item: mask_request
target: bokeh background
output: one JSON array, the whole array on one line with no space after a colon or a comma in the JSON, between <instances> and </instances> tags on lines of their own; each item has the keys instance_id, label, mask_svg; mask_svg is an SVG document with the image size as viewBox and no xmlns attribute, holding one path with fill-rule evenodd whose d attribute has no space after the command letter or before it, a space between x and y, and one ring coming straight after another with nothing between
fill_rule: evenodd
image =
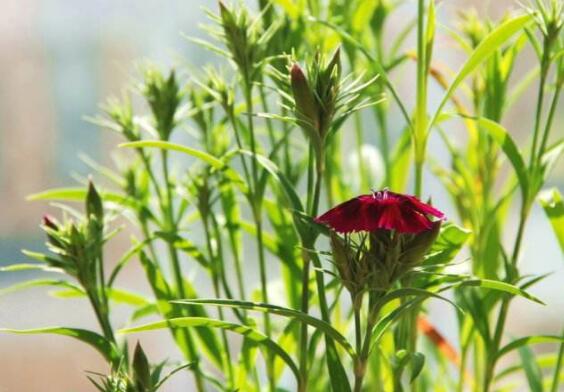
<instances>
[{"instance_id":1,"label":"bokeh background","mask_svg":"<svg viewBox=\"0 0 564 392\"><path fill-rule=\"evenodd\" d=\"M215 56L182 37L181 33L194 36L205 35L197 26L207 22L202 6L216 10L215 0L0 0L0 265L25 261L21 248L42 250L43 240L38 225L43 214L51 209L45 203L25 201L26 195L51 187L73 184L72 173L87 174L89 169L78 159L79 153L86 152L94 159L111 165L111 155L117 139L85 121L83 116L98 114L98 105L110 95L118 95L131 82L139 63L147 59L164 67L186 61L195 69L204 64L219 61ZM94 391L85 376L84 370L106 372L106 368L92 349L69 338L53 336L12 336L0 334L0 392L55 391ZM527 231L522 265L525 272L537 273L555 272L532 292L548 303L544 307L517 300L510 316L509 333L519 336L529 332L556 333L564 324L563 258L542 211L536 206ZM55 325L90 327L95 325L94 317L81 300L64 300L48 297L46 289L37 288L0 297L0 327L27 328ZM451 26L459 10L474 6L481 15L497 18L516 6L513 0L482 1L443 1L439 8L439 21ZM518 140L525 141L531 122L534 87L513 107L504 124ZM151 358L161 359L178 356L166 334L145 334L142 338ZM442 61L454 68L462 61L440 29L436 52ZM430 304L432 321L448 336L453 336L453 320L440 304ZM391 33L400 30L407 14L413 14L415 6L408 1L393 17L388 27ZM403 97L413 97L410 69L393 75ZM424 189L449 212L448 198L438 183L430 180ZM190 376L180 373L164 387L164 391L189 390ZM131 269L123 284L136 290L149 292L137 270ZM0 274L0 289L32 275L20 273ZM564 172L562 162L554 172L550 185L564 188ZM438 141L432 139L429 153L446 162L447 158ZM563 135L564 108L562 104L557 112L555 134ZM507 233L510 240L516 218L512 215ZM521 61L523 70L532 64L532 52L530 60ZM434 100L440 96L437 89Z\"/></svg>"}]
</instances>

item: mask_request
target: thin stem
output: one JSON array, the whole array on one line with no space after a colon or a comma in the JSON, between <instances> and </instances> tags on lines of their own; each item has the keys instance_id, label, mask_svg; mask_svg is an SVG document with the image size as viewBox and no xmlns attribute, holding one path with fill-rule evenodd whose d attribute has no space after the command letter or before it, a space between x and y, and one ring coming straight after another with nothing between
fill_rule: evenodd
<instances>
[{"instance_id":1,"label":"thin stem","mask_svg":"<svg viewBox=\"0 0 564 392\"><path fill-rule=\"evenodd\" d=\"M497 359L497 355L503 334L511 297L505 297L502 301L494 334L492 345L488 349L486 353L487 357L484 379L484 392L488 392L495 374L495 367ZM516 277L516 268L522 242L526 222L528 215L529 209L527 205L523 205L520 216L520 220L511 260L510 268L507 272L509 282L513 282Z\"/></svg>"},{"instance_id":2,"label":"thin stem","mask_svg":"<svg viewBox=\"0 0 564 392\"><path fill-rule=\"evenodd\" d=\"M546 81L550 64L550 52L547 47L547 42L545 39L544 44L544 48L540 66L540 73L538 94L537 98L536 107L533 138L533 143L531 149L530 159L529 166L532 166L535 161L536 154L541 120L542 110L544 98Z\"/></svg>"},{"instance_id":3,"label":"thin stem","mask_svg":"<svg viewBox=\"0 0 564 392\"><path fill-rule=\"evenodd\" d=\"M354 319L355 333L355 343L356 353L360 353L362 346L361 317L361 307L356 305L355 303L355 299L354 297L352 298L353 306Z\"/></svg>"},{"instance_id":4,"label":"thin stem","mask_svg":"<svg viewBox=\"0 0 564 392\"><path fill-rule=\"evenodd\" d=\"M262 217L262 195L258 196L258 168L256 159L251 159L252 192L251 195L252 203L251 207L256 228L257 246L261 291L262 301L268 303L269 301L267 285L266 264L263 240ZM250 139L250 146L252 154L256 157L257 152L256 139L254 129L252 95L252 85L247 77L245 80L245 89L244 93L246 102L248 127ZM276 389L274 377L274 361L272 355L267 355L267 370L270 388L273 392ZM265 331L267 336L272 337L271 328L270 315L265 312L264 317Z\"/></svg>"},{"instance_id":5,"label":"thin stem","mask_svg":"<svg viewBox=\"0 0 564 392\"><path fill-rule=\"evenodd\" d=\"M549 137L550 131L552 128L552 124L558 103L559 98L562 87L562 83L557 85L557 86L552 99L548 117L546 122L542 140L539 150L538 160L537 164L540 165L543 155L546 149Z\"/></svg>"},{"instance_id":6,"label":"thin stem","mask_svg":"<svg viewBox=\"0 0 564 392\"><path fill-rule=\"evenodd\" d=\"M364 139L362 125L361 116L359 112L354 112L354 124L356 139L356 146L357 152L358 166L360 177L360 187L362 191L369 189L370 186L367 182L367 173L366 166L364 161L362 152L363 142Z\"/></svg>"},{"instance_id":7,"label":"thin stem","mask_svg":"<svg viewBox=\"0 0 564 392\"><path fill-rule=\"evenodd\" d=\"M209 226L209 218L207 214L202 214L202 219L204 228L204 232L206 240L206 245L211 268L213 290L216 298L220 298L221 296L219 285L219 275L221 275L218 257L214 254ZM224 365L227 369L228 377L231 386L234 386L234 374L226 332L223 328L221 334L224 347L223 354ZM218 313L220 320L225 320L222 307L218 307Z\"/></svg>"},{"instance_id":8,"label":"thin stem","mask_svg":"<svg viewBox=\"0 0 564 392\"><path fill-rule=\"evenodd\" d=\"M559 387L561 372L561 368L564 361L564 343L561 343L560 345L556 363L554 368L554 372L551 389L551 392L557 392ZM563 331L560 335L564 337L564 329Z\"/></svg>"},{"instance_id":9,"label":"thin stem","mask_svg":"<svg viewBox=\"0 0 564 392\"><path fill-rule=\"evenodd\" d=\"M300 383L298 390L302 392L307 390L307 386L308 366L307 362L308 356L308 335L307 324L303 323L301 327L300 340ZM302 297L301 310L304 314L308 314L309 310L309 293L310 264L311 260L308 254L309 250L306 249L302 251L304 265L302 273ZM308 199L311 199L311 203L310 216L316 216L318 211L321 187L323 179L323 168L324 166L322 162L317 162L316 167L315 185L312 192L312 187L308 186ZM310 166L313 166L312 158L314 154L312 148L310 148ZM309 197L310 191L313 196Z\"/></svg>"},{"instance_id":10,"label":"thin stem","mask_svg":"<svg viewBox=\"0 0 564 392\"><path fill-rule=\"evenodd\" d=\"M391 177L391 172L390 151L388 130L387 129L385 111L378 107L375 110L375 114L378 124L380 132L380 148L382 152L382 158L383 156L385 174L384 185L390 185Z\"/></svg>"},{"instance_id":11,"label":"thin stem","mask_svg":"<svg viewBox=\"0 0 564 392\"><path fill-rule=\"evenodd\" d=\"M161 200L161 205L166 207L163 212L166 231L177 233L178 229L174 217L174 210L168 163L168 155L166 150L161 150L161 157L162 169L165 186L165 193L166 201ZM177 250L171 242L167 240L167 245L172 267L174 277L176 285L176 293L180 299L186 298L183 279ZM191 360L199 364L199 356L195 350L195 345L191 334L187 331L186 335L188 348L190 354ZM205 391L204 387L203 376L198 365L194 373L196 385L198 391ZM179 312L184 313L184 309Z\"/></svg>"},{"instance_id":12,"label":"thin stem","mask_svg":"<svg viewBox=\"0 0 564 392\"><path fill-rule=\"evenodd\" d=\"M423 162L415 162L415 186L414 190L415 196L420 197L421 197L422 191L422 187L423 167Z\"/></svg>"},{"instance_id":13,"label":"thin stem","mask_svg":"<svg viewBox=\"0 0 564 392\"><path fill-rule=\"evenodd\" d=\"M94 311L99 324L106 339L115 344L116 344L115 335L114 337L113 331L110 324L107 313L104 313L100 308L100 304L96 297L90 290L86 289L87 295L88 298Z\"/></svg>"},{"instance_id":14,"label":"thin stem","mask_svg":"<svg viewBox=\"0 0 564 392\"><path fill-rule=\"evenodd\" d=\"M425 19L424 0L418 0L417 35L417 78L416 82L417 86L414 139L413 140L415 156L415 195L420 197L422 189L422 168L425 157L426 144L427 140L427 123L426 119L427 105L427 82L426 65L427 61L425 51L424 23Z\"/></svg>"},{"instance_id":15,"label":"thin stem","mask_svg":"<svg viewBox=\"0 0 564 392\"><path fill-rule=\"evenodd\" d=\"M276 140L273 127L272 121L270 118L266 118L265 120L268 134L271 147L274 147L276 143ZM262 106L265 113L270 113L268 102L268 100L266 96L265 90L263 85L261 85L259 89L259 90L261 101Z\"/></svg>"},{"instance_id":16,"label":"thin stem","mask_svg":"<svg viewBox=\"0 0 564 392\"><path fill-rule=\"evenodd\" d=\"M161 153L162 168L165 185L166 208L165 225L167 231L172 232L177 232L177 228L175 223L171 188L168 164L168 155L166 150L162 150ZM173 245L168 241L168 248L171 261L174 278L176 282L176 290L180 297L181 298L186 298L183 281L182 280L182 273L177 252Z\"/></svg>"},{"instance_id":17,"label":"thin stem","mask_svg":"<svg viewBox=\"0 0 564 392\"><path fill-rule=\"evenodd\" d=\"M362 343L362 347L359 354L357 351L357 357L355 367L355 375L354 392L361 392L364 379L366 372L367 363L369 358L372 338L372 332L373 328L377 321L378 315L380 308L372 308L369 312L364 338ZM372 304L368 305L372 307Z\"/></svg>"},{"instance_id":18,"label":"thin stem","mask_svg":"<svg viewBox=\"0 0 564 392\"><path fill-rule=\"evenodd\" d=\"M307 390L308 376L308 366L307 362L308 356L308 331L307 324L303 323L302 322L300 334L300 351L299 362L300 378L298 388L298 392L304 392ZM305 314L309 313L309 285L310 265L309 258L304 256L304 264L302 274L302 293L301 312ZM307 252L305 249L303 252Z\"/></svg>"}]
</instances>

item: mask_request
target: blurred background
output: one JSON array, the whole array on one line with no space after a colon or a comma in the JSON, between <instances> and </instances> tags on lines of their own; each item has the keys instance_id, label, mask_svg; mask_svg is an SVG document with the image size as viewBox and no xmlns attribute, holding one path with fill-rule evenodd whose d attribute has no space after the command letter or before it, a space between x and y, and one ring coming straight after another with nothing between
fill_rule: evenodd
<instances>
[{"instance_id":1,"label":"blurred background","mask_svg":"<svg viewBox=\"0 0 564 392\"><path fill-rule=\"evenodd\" d=\"M195 69L204 64L218 61L217 57L183 38L181 34L204 36L198 25L208 21L202 7L217 8L215 0L119 0L0 0L0 151L0 265L26 261L20 249L43 250L43 240L38 225L44 213L50 210L46 203L25 201L26 195L51 187L74 184L72 173L88 174L88 169L78 158L79 153L86 152L94 159L111 165L111 153L117 141L112 135L85 121L84 116L98 114L98 105L111 95L119 95L131 82L138 63L146 59L166 67L185 60ZM0 392L53 391L94 391L85 376L85 370L105 372L104 365L92 349L69 338L53 336L13 336L0 334ZM550 227L541 210L536 207L528 226L522 264L525 273L555 273L531 291L547 302L544 307L517 300L512 310L508 333L520 336L528 332L557 333L564 323L563 258ZM62 300L49 297L46 289L36 288L0 297L0 327L27 328L56 325L91 327L95 325L94 317L81 300ZM457 10L475 6L479 13L496 19L515 6L514 0L482 1L443 1L439 9L439 21L452 26ZM524 141L531 124L531 103L536 87L531 87L512 110L505 125L518 140ZM178 356L167 334L145 334L142 338L150 357L156 360ZM435 51L440 59L454 69L460 61L444 34L438 37ZM432 320L448 336L454 329L452 318L445 318L440 304L430 304ZM437 204L448 205L448 196L437 182L429 182L424 188ZM412 98L411 76L402 71L393 77L403 97ZM409 1L392 18L397 24L389 23L390 33L402 29L401 21L416 8ZM180 373L164 387L164 391L187 390L190 377ZM135 268L122 283L139 291L148 292ZM19 273L0 274L0 289L32 275ZM564 173L562 161L554 173L550 185L564 188ZM447 160L439 141L432 139L429 152L440 159ZM564 111L560 105L554 133L562 135ZM455 212L447 205L446 212ZM441 97L437 89L435 99ZM514 229L510 227L508 239Z\"/></svg>"}]
</instances>

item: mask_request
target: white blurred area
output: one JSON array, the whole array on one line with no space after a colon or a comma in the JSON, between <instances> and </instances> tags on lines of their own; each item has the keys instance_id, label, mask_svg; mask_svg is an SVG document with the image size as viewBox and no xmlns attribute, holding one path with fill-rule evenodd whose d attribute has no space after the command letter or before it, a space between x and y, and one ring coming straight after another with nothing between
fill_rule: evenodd
<instances>
[{"instance_id":1,"label":"white blurred area","mask_svg":"<svg viewBox=\"0 0 564 392\"><path fill-rule=\"evenodd\" d=\"M84 116L98 113L98 104L111 95L117 95L131 82L137 61L147 59L167 66L184 59L196 69L205 63L218 61L215 56L180 37L181 33L202 36L197 24L207 23L202 6L216 10L216 2L212 0L121 0L0 0L0 265L25 261L19 250L23 248L41 250L43 240L38 225L43 214L51 210L45 203L25 201L26 195L51 187L72 184L71 172L88 173L78 158L79 151L86 151L95 159L111 165L110 153L117 139L82 120ZM0 334L0 392L54 391L93 391L83 370L105 372L106 368L94 350L69 338L53 336L13 336ZM553 275L531 291L547 302L545 307L519 300L513 305L507 332L518 337L528 333L557 333L564 322L564 297L561 283L564 279L564 261L550 227L540 208L534 208L527 231L521 265L524 273L539 274L554 271ZM57 325L95 328L95 320L85 302L78 300L61 300L47 296L47 290L38 288L0 298L0 327L27 328ZM458 8L467 9L472 2L480 13L498 17L516 4L513 0L471 1L441 1L439 16L441 22L451 26ZM504 125L522 142L530 130L534 92L533 87L507 115ZM168 357L178 358L178 354L167 333L147 333L133 336L129 340L141 339L151 359L156 362ZM462 58L440 28L435 52L439 61L456 70ZM451 309L431 301L431 319L448 337L456 338ZM424 187L436 205L444 205L452 218L456 216L445 191L436 180L427 175ZM412 103L414 68L405 67L391 78L399 84L400 95ZM149 293L144 276L133 265L123 275L120 283L134 290ZM416 3L408 1L388 26L390 32L401 30L406 13L412 14ZM178 374L162 391L190 390L191 379L188 374ZM431 138L429 154L447 165L448 157L438 138ZM22 273L0 274L0 289L29 276ZM553 175L551 185L564 189L564 167L561 162ZM563 136L564 112L557 110L554 133ZM517 218L514 213L509 219L508 240L512 242L512 231L516 228ZM118 307L115 325L127 318L126 307ZM431 91L433 99L439 99L441 91L437 88ZM121 252L127 244L123 241L114 247ZM402 129L399 123L392 132Z\"/></svg>"}]
</instances>

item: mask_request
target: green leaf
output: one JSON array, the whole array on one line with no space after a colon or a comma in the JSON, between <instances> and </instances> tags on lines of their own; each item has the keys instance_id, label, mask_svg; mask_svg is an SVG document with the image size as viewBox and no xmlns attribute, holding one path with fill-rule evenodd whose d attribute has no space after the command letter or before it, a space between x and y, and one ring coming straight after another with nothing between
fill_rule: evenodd
<instances>
[{"instance_id":1,"label":"green leaf","mask_svg":"<svg viewBox=\"0 0 564 392\"><path fill-rule=\"evenodd\" d=\"M546 181L551 173L554 167L564 152L564 139L562 139L552 145L544 151L541 159L542 173L542 179Z\"/></svg>"},{"instance_id":2,"label":"green leaf","mask_svg":"<svg viewBox=\"0 0 564 392\"><path fill-rule=\"evenodd\" d=\"M560 245L561 250L564 252L564 203L561 194L557 188L555 188L541 192L538 198L539 202L543 208L550 222L554 232Z\"/></svg>"},{"instance_id":3,"label":"green leaf","mask_svg":"<svg viewBox=\"0 0 564 392\"><path fill-rule=\"evenodd\" d=\"M297 379L299 378L299 371L296 365L290 356L279 345L257 330L247 326L220 320L204 317L180 317L151 323L140 326L120 330L119 333L127 334L131 333L170 328L184 328L188 327L209 328L217 328L231 331L241 335L263 346L282 359L289 367Z\"/></svg>"},{"instance_id":4,"label":"green leaf","mask_svg":"<svg viewBox=\"0 0 564 392\"><path fill-rule=\"evenodd\" d=\"M0 296L16 292L22 290L30 288L45 286L49 286L62 287L78 292L83 292L83 289L79 286L75 284L68 281L63 280L45 279L37 279L35 280L30 280L22 282L0 289Z\"/></svg>"},{"instance_id":5,"label":"green leaf","mask_svg":"<svg viewBox=\"0 0 564 392\"><path fill-rule=\"evenodd\" d=\"M391 190L398 192L405 192L406 187L409 176L405 174L409 172L409 167L411 160L411 154L412 150L411 145L411 134L409 128L406 128L402 133L393 150L390 165L390 177L389 181Z\"/></svg>"},{"instance_id":6,"label":"green leaf","mask_svg":"<svg viewBox=\"0 0 564 392\"><path fill-rule=\"evenodd\" d=\"M530 392L543 392L542 373L536 361L535 356L531 349L526 345L525 345L518 348L521 359L522 366L526 376Z\"/></svg>"},{"instance_id":7,"label":"green leaf","mask_svg":"<svg viewBox=\"0 0 564 392\"><path fill-rule=\"evenodd\" d=\"M173 293L166 280L160 268L149 259L142 250L140 253L140 260L152 289L156 299L156 305L159 312L163 317L170 318L178 317L183 315L178 307L174 307L169 301L174 299ZM202 351L207 355L211 362L219 368L222 368L222 355L220 351L218 341L212 330L206 329L198 329L198 337L202 343ZM177 344L187 358L190 358L190 352L189 345L193 338L190 332L186 330L178 331L170 330ZM196 307L193 309L189 309L192 313L189 315L202 316L206 316L205 311ZM195 294L192 287L185 282L185 290L187 295L194 296ZM152 310L149 307L148 311Z\"/></svg>"},{"instance_id":8,"label":"green leaf","mask_svg":"<svg viewBox=\"0 0 564 392\"><path fill-rule=\"evenodd\" d=\"M55 200L64 201L77 201L81 202L85 200L87 193L87 189L83 188L55 188L30 195L25 200L32 201ZM136 208L140 205L138 202L130 198L112 192L104 191L99 191L100 195L104 201L111 202L131 208Z\"/></svg>"},{"instance_id":9,"label":"green leaf","mask_svg":"<svg viewBox=\"0 0 564 392\"><path fill-rule=\"evenodd\" d=\"M178 144L175 143L157 140L144 140L146 141L141 141L125 143L120 144L119 147L132 148L144 148L146 147L157 148L165 150L181 152L201 160L207 163L211 166L217 169L220 169L224 167L224 162L217 158L203 151L195 149Z\"/></svg>"},{"instance_id":10,"label":"green leaf","mask_svg":"<svg viewBox=\"0 0 564 392\"><path fill-rule=\"evenodd\" d=\"M414 306L422 302L424 297L418 297L402 304L383 317L381 317L373 328L371 332L370 343L371 347L370 350L371 352L379 342L382 337L388 328L402 315Z\"/></svg>"},{"instance_id":11,"label":"green leaf","mask_svg":"<svg viewBox=\"0 0 564 392\"><path fill-rule=\"evenodd\" d=\"M386 70L379 60L370 53L363 44L359 42L346 31L340 27L332 23L325 21L311 18L316 22L324 25L330 28L336 32L341 36L341 39L357 49L366 57L374 68L375 72L382 80L392 95L402 114L407 124L411 127L412 123L411 118L397 91L391 81L390 81Z\"/></svg>"},{"instance_id":12,"label":"green leaf","mask_svg":"<svg viewBox=\"0 0 564 392\"><path fill-rule=\"evenodd\" d=\"M355 355L354 350L346 338L329 324L322 320L311 316L300 311L269 304L246 301L223 299L196 299L192 300L186 300L172 301L173 303L186 304L194 304L203 305L207 304L216 306L237 308L274 314L285 317L296 319L301 322L312 326L322 331L336 342L340 344L343 349L352 357Z\"/></svg>"},{"instance_id":13,"label":"green leaf","mask_svg":"<svg viewBox=\"0 0 564 392\"><path fill-rule=\"evenodd\" d=\"M427 25L425 35L425 72L428 73L430 68L432 56L434 37L435 37L436 23L435 1L430 1L428 6L427 17Z\"/></svg>"},{"instance_id":14,"label":"green leaf","mask_svg":"<svg viewBox=\"0 0 564 392\"><path fill-rule=\"evenodd\" d=\"M497 354L497 359L498 359L509 353L514 350L526 345L548 343L564 343L564 337L552 335L537 335L535 336L530 336L517 339L508 344L499 350Z\"/></svg>"},{"instance_id":15,"label":"green leaf","mask_svg":"<svg viewBox=\"0 0 564 392\"><path fill-rule=\"evenodd\" d=\"M390 292L375 303L379 304L377 306L381 307L390 302L396 299L409 296L414 296L422 298L434 298L439 299L448 303L455 307L459 312L463 313L462 309L454 302L449 299L438 294L434 292L422 289L411 287L405 287L396 289Z\"/></svg>"},{"instance_id":16,"label":"green leaf","mask_svg":"<svg viewBox=\"0 0 564 392\"><path fill-rule=\"evenodd\" d=\"M54 334L72 337L85 343L96 349L108 362L112 362L119 358L114 346L104 337L94 332L87 330L75 328L59 327L44 327L46 328L28 329L20 330L16 329L0 328L0 332L16 334L32 335L37 334Z\"/></svg>"},{"instance_id":17,"label":"green leaf","mask_svg":"<svg viewBox=\"0 0 564 392\"><path fill-rule=\"evenodd\" d=\"M486 118L477 118L477 123L486 130L491 137L499 144L511 163L516 173L522 193L524 198L528 197L529 191L529 179L527 170L522 156L517 146L505 128L499 124Z\"/></svg>"},{"instance_id":18,"label":"green leaf","mask_svg":"<svg viewBox=\"0 0 564 392\"><path fill-rule=\"evenodd\" d=\"M471 232L450 222L442 225L438 238L434 243L425 259L425 264L430 265L446 264L453 260L471 235Z\"/></svg>"},{"instance_id":19,"label":"green leaf","mask_svg":"<svg viewBox=\"0 0 564 392\"><path fill-rule=\"evenodd\" d=\"M292 184L274 162L262 155L253 153L253 152L246 150L239 150L241 154L247 155L256 160L256 162L262 166L271 176L274 179L281 185L283 191L294 210L300 212L304 211L301 201Z\"/></svg>"},{"instance_id":20,"label":"green leaf","mask_svg":"<svg viewBox=\"0 0 564 392\"><path fill-rule=\"evenodd\" d=\"M126 290L120 289L112 288L107 291L108 298L117 303L130 305L138 307L143 307L151 305L150 301L146 298L141 295ZM86 294L82 291L78 291L75 289L63 289L65 290L60 290L50 293L54 296L58 298L73 298L84 297Z\"/></svg>"},{"instance_id":21,"label":"green leaf","mask_svg":"<svg viewBox=\"0 0 564 392\"><path fill-rule=\"evenodd\" d=\"M40 270L45 272L49 272L64 273L64 270L60 268L49 266L44 264L22 263L13 264L6 266L0 268L0 272L13 272L33 270Z\"/></svg>"},{"instance_id":22,"label":"green leaf","mask_svg":"<svg viewBox=\"0 0 564 392\"><path fill-rule=\"evenodd\" d=\"M462 282L455 285L459 287L468 286L475 287L479 287L496 290L508 293L513 295L517 295L542 305L546 304L536 297L517 287L508 283L494 280L473 278Z\"/></svg>"},{"instance_id":23,"label":"green leaf","mask_svg":"<svg viewBox=\"0 0 564 392\"><path fill-rule=\"evenodd\" d=\"M139 253L143 248L146 245L152 241L152 237L141 242L134 244L120 259L116 264L111 273L107 283L108 287L112 286L119 273L125 265L131 261L135 255Z\"/></svg>"},{"instance_id":24,"label":"green leaf","mask_svg":"<svg viewBox=\"0 0 564 392\"><path fill-rule=\"evenodd\" d=\"M553 353L549 353L547 354L542 354L535 357L538 365L542 370L548 370L553 369L557 361L557 354ZM512 365L498 372L495 377L495 381L497 382L514 373L519 372L523 370L522 364L515 364L517 365Z\"/></svg>"},{"instance_id":25,"label":"green leaf","mask_svg":"<svg viewBox=\"0 0 564 392\"><path fill-rule=\"evenodd\" d=\"M412 366L410 378L410 381L412 384L419 375L423 369L425 362L425 355L419 352L416 352L412 354L411 363L412 361Z\"/></svg>"},{"instance_id":26,"label":"green leaf","mask_svg":"<svg viewBox=\"0 0 564 392\"><path fill-rule=\"evenodd\" d=\"M156 391L171 377L178 372L185 369L193 368L195 364L196 363L186 363L188 364L183 364L177 367L170 371L167 375L157 382L154 388L154 391Z\"/></svg>"},{"instance_id":27,"label":"green leaf","mask_svg":"<svg viewBox=\"0 0 564 392\"><path fill-rule=\"evenodd\" d=\"M527 23L532 19L532 15L521 15L508 20L497 27L488 34L476 48L458 72L455 78L449 87L429 124L429 128L433 126L441 113L444 106L458 87L464 80L468 76L482 63L493 54L512 36L519 31L524 28Z\"/></svg>"}]
</instances>

